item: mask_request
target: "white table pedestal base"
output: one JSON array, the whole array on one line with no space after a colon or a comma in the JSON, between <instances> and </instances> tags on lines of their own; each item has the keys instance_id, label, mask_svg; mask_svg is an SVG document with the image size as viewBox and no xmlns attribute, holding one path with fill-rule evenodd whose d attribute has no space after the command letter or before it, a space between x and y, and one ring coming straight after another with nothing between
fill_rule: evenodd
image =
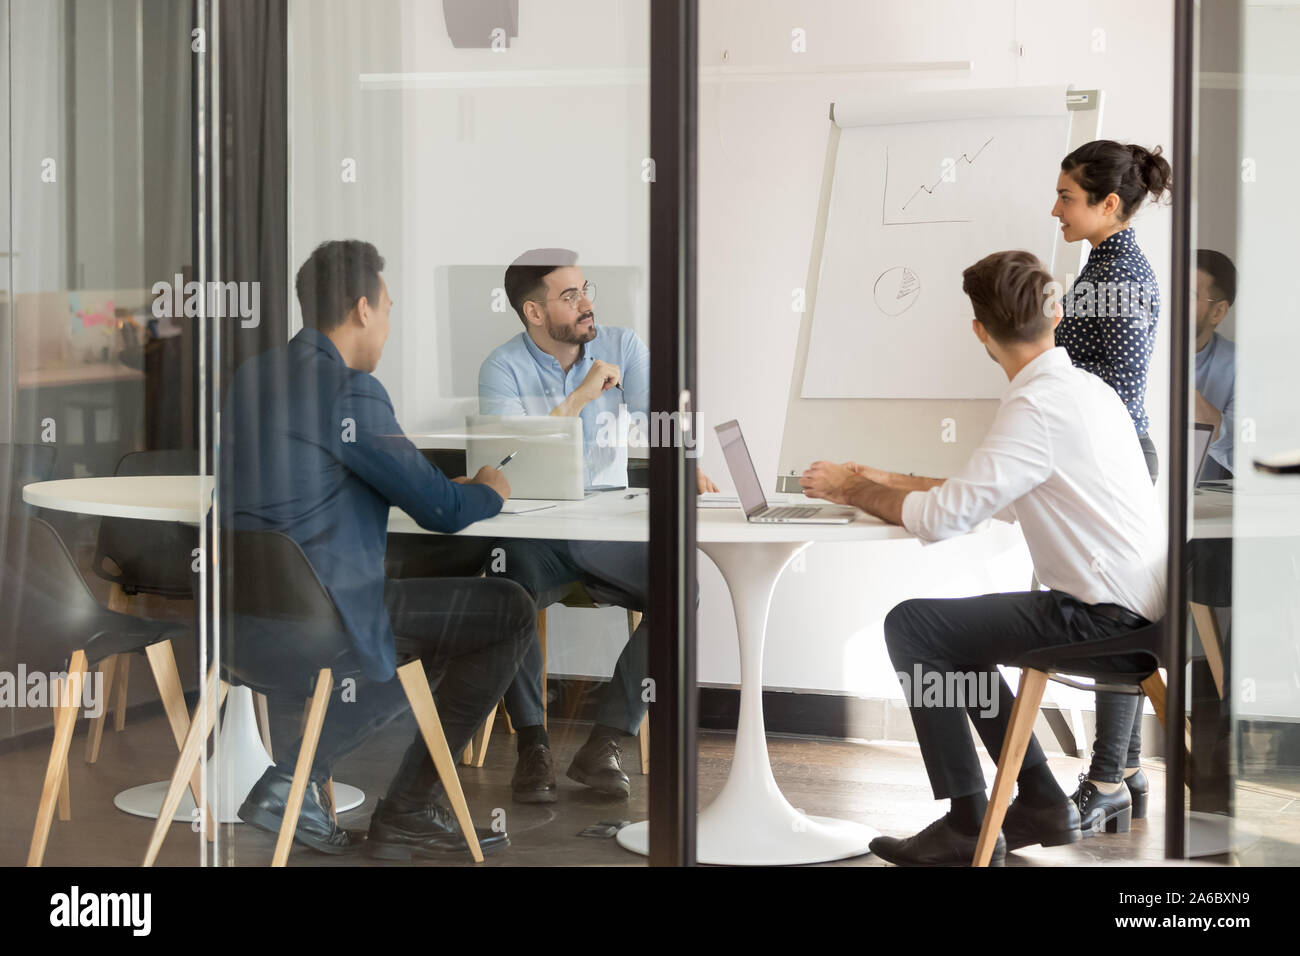
<instances>
[{"instance_id":1,"label":"white table pedestal base","mask_svg":"<svg viewBox=\"0 0 1300 956\"><path fill-rule=\"evenodd\" d=\"M230 689L220 730L216 763L208 768L208 801L214 817L221 823L241 823L236 812L255 783L272 763L256 727L252 695L249 687L237 686ZM124 790L115 796L114 805L123 812L156 820L170 781L161 781ZM359 806L364 800L364 793L357 788L336 781L334 785L336 812L341 813ZM194 799L187 788L174 818L175 822L196 822Z\"/></svg>"},{"instance_id":2,"label":"white table pedestal base","mask_svg":"<svg viewBox=\"0 0 1300 956\"><path fill-rule=\"evenodd\" d=\"M811 542L751 542L700 542L699 547L712 558L726 580L733 600L740 647L741 699L734 758L727 782L715 800L699 815L697 830L697 859L699 863L743 865L783 865L816 863L862 855L878 832L867 826L829 818L808 816L791 805L778 788L770 766L762 707L762 665L767 617L775 584L787 564ZM636 853L648 854L648 822L626 826L616 837L621 846Z\"/></svg>"}]
</instances>

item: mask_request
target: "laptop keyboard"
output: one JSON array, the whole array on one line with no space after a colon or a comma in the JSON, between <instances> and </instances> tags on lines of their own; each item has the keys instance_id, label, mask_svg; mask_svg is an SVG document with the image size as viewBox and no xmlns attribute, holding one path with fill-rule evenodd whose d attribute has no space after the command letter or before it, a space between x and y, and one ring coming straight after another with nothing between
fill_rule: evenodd
<instances>
[{"instance_id":1,"label":"laptop keyboard","mask_svg":"<svg viewBox=\"0 0 1300 956\"><path fill-rule=\"evenodd\" d=\"M769 508L759 516L764 519L781 519L814 517L823 510L817 507L801 506L789 506L785 507Z\"/></svg>"}]
</instances>

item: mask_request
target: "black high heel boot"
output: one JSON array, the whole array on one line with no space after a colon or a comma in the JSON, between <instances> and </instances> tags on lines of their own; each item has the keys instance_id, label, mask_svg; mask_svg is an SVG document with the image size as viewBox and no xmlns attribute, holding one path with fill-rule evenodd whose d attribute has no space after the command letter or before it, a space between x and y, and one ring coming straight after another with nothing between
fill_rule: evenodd
<instances>
[{"instance_id":1,"label":"black high heel boot","mask_svg":"<svg viewBox=\"0 0 1300 956\"><path fill-rule=\"evenodd\" d=\"M1132 802L1132 819L1142 819L1146 818L1149 794L1149 782L1142 770L1138 769L1136 773L1123 779L1130 793Z\"/></svg>"},{"instance_id":2,"label":"black high heel boot","mask_svg":"<svg viewBox=\"0 0 1300 956\"><path fill-rule=\"evenodd\" d=\"M1129 831L1133 814L1131 794L1126 787L1121 786L1112 793L1103 795L1085 774L1079 774L1079 788L1069 797L1079 809L1081 820L1081 832L1085 838L1102 833L1125 833Z\"/></svg>"}]
</instances>

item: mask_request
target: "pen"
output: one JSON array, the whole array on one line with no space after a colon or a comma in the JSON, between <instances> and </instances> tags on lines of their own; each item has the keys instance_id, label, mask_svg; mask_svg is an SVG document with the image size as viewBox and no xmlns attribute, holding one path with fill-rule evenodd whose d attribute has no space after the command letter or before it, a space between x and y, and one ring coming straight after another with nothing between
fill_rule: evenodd
<instances>
[{"instance_id":1,"label":"pen","mask_svg":"<svg viewBox=\"0 0 1300 956\"><path fill-rule=\"evenodd\" d=\"M516 450L505 457L498 465L498 470L503 469L518 453Z\"/></svg>"}]
</instances>

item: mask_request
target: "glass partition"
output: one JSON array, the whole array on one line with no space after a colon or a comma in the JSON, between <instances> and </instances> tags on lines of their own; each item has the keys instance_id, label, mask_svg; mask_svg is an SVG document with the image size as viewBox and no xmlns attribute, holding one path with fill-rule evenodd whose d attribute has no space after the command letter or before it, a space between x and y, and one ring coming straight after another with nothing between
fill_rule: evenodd
<instances>
[{"instance_id":1,"label":"glass partition","mask_svg":"<svg viewBox=\"0 0 1300 956\"><path fill-rule=\"evenodd\" d=\"M268 64L284 66L285 90L253 84L246 92L270 116L283 115L286 141L262 143L270 189L283 189L283 246L252 217L256 196L223 194L222 280L248 280L257 261L228 270L245 237L288 264L285 274L260 277L261 326L227 326L222 342L215 537L222 669L235 684L225 710L266 708L269 731L249 778L232 787L243 823L226 829L229 863L256 866L279 861L276 815L297 773L306 793L292 865L380 865L384 860L511 865L638 862L613 839L623 823L647 818L649 709L657 694L648 674L647 464L650 445L649 196L656 172L649 148L649 4L290 1L284 17L224 4L222 43L264 44ZM239 84L225 73L222 96Z\"/></svg>"},{"instance_id":2,"label":"glass partition","mask_svg":"<svg viewBox=\"0 0 1300 956\"><path fill-rule=\"evenodd\" d=\"M4 211L4 300L0 331L0 535L4 560L0 581L0 736L4 742L4 864L125 866L140 863L187 724L197 682L193 572L201 496L198 459L203 369L195 363L196 334L181 301L171 295L192 276L190 9L167 0L17 0L3 7ZM198 845L175 841L164 859L170 863L198 863ZM192 804L178 815L190 824Z\"/></svg>"},{"instance_id":3,"label":"glass partition","mask_svg":"<svg viewBox=\"0 0 1300 956\"><path fill-rule=\"evenodd\" d=\"M1163 559L1167 482L1169 316L1171 210L1163 187L1123 209L1129 229L1085 229L1060 209L1061 162L1074 150L1102 138L1167 154L1172 146L1172 4L1001 3L711 2L700 4L699 391L701 465L731 499L699 512L701 741L699 852L701 862L881 862L869 849L871 837L914 835L949 810L948 799L993 785L995 752L961 714L941 734L926 720L934 705L962 700L982 733L1007 714L1018 671L962 667L962 698L930 687L933 660L909 659L900 635L966 634L953 619L915 621L945 599L1042 589L1039 602L1071 587L1085 603L1134 603L1154 619L1164 598L1152 571ZM1048 533L1048 549L1026 546L1032 528L979 516L968 525L899 527L900 511L844 526L754 525L738 512L828 504L803 495L814 462L858 463L877 485L916 492L966 471L998 417L1011 377L971 326L975 315L962 272L992 252L1027 249L1043 263L1045 307L1063 306L1057 351L1110 383L1131 412L1111 429L1106 470L1123 470L1141 517L1121 572L1091 552L1072 578L1048 555L1074 532ZM1137 724L1152 809L1125 820L1125 832L1060 848L1024 847L1007 864L1074 865L1119 857L1162 858L1163 736L1151 708L1128 709L1123 747ZM1076 796L1089 772L1097 723L1094 692L1049 683L1035 730L1060 799ZM1150 266L1124 293L1145 312L1089 312L1083 292L1121 242L1129 259ZM971 739L956 755L967 769L958 794L916 742L939 746L934 737ZM1130 385L1129 362L1106 344L1121 325L1141 355ZM1155 469L1138 454L1140 435L1157 451ZM963 503L993 500L999 489L983 486ZM1111 772L1117 782L1129 767L1124 753ZM1017 480L999 465L996 484Z\"/></svg>"},{"instance_id":4,"label":"glass partition","mask_svg":"<svg viewBox=\"0 0 1300 956\"><path fill-rule=\"evenodd\" d=\"M1194 379L1189 411L1203 443L1192 447L1194 475L1188 592L1193 643L1191 665L1188 854L1268 867L1296 863L1300 836L1288 817L1300 780L1296 730L1300 709L1296 678L1296 574L1300 505L1293 475L1284 472L1298 444L1297 397L1289 360L1296 352L1295 299L1286 280L1286 213L1270 196L1268 169L1286 161L1300 143L1288 117L1297 74L1285 51L1300 38L1300 10L1294 4L1202 3L1201 64L1197 114L1197 155L1192 363Z\"/></svg>"}]
</instances>

